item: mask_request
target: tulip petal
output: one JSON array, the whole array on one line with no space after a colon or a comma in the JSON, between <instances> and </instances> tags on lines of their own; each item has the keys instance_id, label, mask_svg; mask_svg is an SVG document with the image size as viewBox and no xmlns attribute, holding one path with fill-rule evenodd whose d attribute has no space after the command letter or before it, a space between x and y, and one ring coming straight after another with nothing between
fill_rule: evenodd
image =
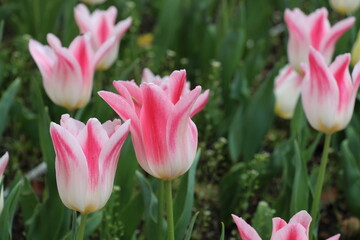
<instances>
[{"instance_id":1,"label":"tulip petal","mask_svg":"<svg viewBox=\"0 0 360 240\"><path fill-rule=\"evenodd\" d=\"M109 138L114 134L117 129L121 124L121 123L120 119L116 119L112 121L109 120L102 124L102 125L106 132Z\"/></svg>"},{"instance_id":2,"label":"tulip petal","mask_svg":"<svg viewBox=\"0 0 360 240\"><path fill-rule=\"evenodd\" d=\"M63 127L73 135L73 136L77 137L77 136L84 127L85 129L85 124L78 120L71 118L69 114L63 114L61 117L60 123L62 127Z\"/></svg>"},{"instance_id":3,"label":"tulip petal","mask_svg":"<svg viewBox=\"0 0 360 240\"><path fill-rule=\"evenodd\" d=\"M237 216L232 214L232 217L236 224L242 240L261 240L260 236L258 234L248 223L241 218L237 217Z\"/></svg>"},{"instance_id":4,"label":"tulip petal","mask_svg":"<svg viewBox=\"0 0 360 240\"><path fill-rule=\"evenodd\" d=\"M129 130L130 124L130 120L128 120L121 125L117 125L117 122L114 122L114 126L116 125L118 128L108 141L107 141L102 150L99 157L100 170L101 174L101 182L102 182L100 191L102 191L101 197L103 200L103 202L106 202L112 192L112 188L117 166L121 148L127 137Z\"/></svg>"},{"instance_id":5,"label":"tulip petal","mask_svg":"<svg viewBox=\"0 0 360 240\"><path fill-rule=\"evenodd\" d=\"M202 94L201 93L195 102L191 110L190 117L192 117L201 111L206 105L208 101L210 92L209 90L205 90Z\"/></svg>"},{"instance_id":6,"label":"tulip petal","mask_svg":"<svg viewBox=\"0 0 360 240\"><path fill-rule=\"evenodd\" d=\"M309 24L312 28L310 33L311 43L314 48L318 50L320 49L321 42L324 36L329 29L330 28L328 20L328 12L325 7L317 10L312 14L310 15L310 19L311 23Z\"/></svg>"},{"instance_id":7,"label":"tulip petal","mask_svg":"<svg viewBox=\"0 0 360 240\"><path fill-rule=\"evenodd\" d=\"M339 240L340 238L340 234L336 234L338 235L335 235L327 239L328 240Z\"/></svg>"},{"instance_id":8,"label":"tulip petal","mask_svg":"<svg viewBox=\"0 0 360 240\"><path fill-rule=\"evenodd\" d=\"M93 118L88 120L85 128L80 132L77 138L82 148L84 154L86 158L87 162L89 177L89 187L92 191L97 187L100 175L99 166L98 161L99 163L99 157L102 147L103 149L103 144L107 142L109 138L105 130L97 119Z\"/></svg>"},{"instance_id":9,"label":"tulip petal","mask_svg":"<svg viewBox=\"0 0 360 240\"><path fill-rule=\"evenodd\" d=\"M272 234L271 240L308 240L308 236L305 228L299 223L297 224L289 224L278 231L273 235Z\"/></svg>"},{"instance_id":10,"label":"tulip petal","mask_svg":"<svg viewBox=\"0 0 360 240\"><path fill-rule=\"evenodd\" d=\"M93 66L94 53L91 46L90 41L90 35L86 34L81 37L80 36L75 38L72 42L69 47L69 49L73 54L79 65L82 72L82 79L85 86L93 84L92 83L92 79L94 72L94 64Z\"/></svg>"},{"instance_id":11,"label":"tulip petal","mask_svg":"<svg viewBox=\"0 0 360 240\"><path fill-rule=\"evenodd\" d=\"M285 221L282 219L278 217L274 218L272 220L272 235L276 234L274 233L278 231L287 225L286 221Z\"/></svg>"},{"instance_id":12,"label":"tulip petal","mask_svg":"<svg viewBox=\"0 0 360 240\"><path fill-rule=\"evenodd\" d=\"M310 224L312 220L311 216L306 212L308 211L303 210L297 213L290 219L289 224L295 224L297 223L302 225L306 230L307 236L309 230Z\"/></svg>"},{"instance_id":13,"label":"tulip petal","mask_svg":"<svg viewBox=\"0 0 360 240\"><path fill-rule=\"evenodd\" d=\"M178 102L184 90L185 85L186 81L186 72L185 70L181 70L179 71L175 71L170 75L169 88L169 96L172 103L175 104Z\"/></svg>"},{"instance_id":14,"label":"tulip petal","mask_svg":"<svg viewBox=\"0 0 360 240\"><path fill-rule=\"evenodd\" d=\"M333 53L336 41L349 29L352 27L355 22L355 18L353 17L349 17L335 24L327 34L325 35L320 47L320 50L323 54L325 58L330 60Z\"/></svg>"},{"instance_id":15,"label":"tulip petal","mask_svg":"<svg viewBox=\"0 0 360 240\"><path fill-rule=\"evenodd\" d=\"M54 64L56 60L56 56L51 48L47 46L45 46L34 40L30 40L29 43L29 49L31 54L37 65L40 70L41 74L43 77L44 81L48 81L52 73Z\"/></svg>"},{"instance_id":16,"label":"tulip petal","mask_svg":"<svg viewBox=\"0 0 360 240\"><path fill-rule=\"evenodd\" d=\"M351 100L353 86L351 78L348 67L350 62L350 54L344 54L339 56L338 56L332 64L331 63L330 69L335 79L338 86L339 92L339 99L338 110L340 114L342 110L346 110L350 100Z\"/></svg>"},{"instance_id":17,"label":"tulip petal","mask_svg":"<svg viewBox=\"0 0 360 240\"><path fill-rule=\"evenodd\" d=\"M133 18L129 17L125 19L116 24L114 28L113 36L115 36L118 40L123 37L123 36L125 33L130 27L132 23L132 19Z\"/></svg>"},{"instance_id":18,"label":"tulip petal","mask_svg":"<svg viewBox=\"0 0 360 240\"><path fill-rule=\"evenodd\" d=\"M88 9L83 3L79 4L74 8L74 17L77 24L82 34L89 32L91 32L92 24L92 23L89 10Z\"/></svg>"},{"instance_id":19,"label":"tulip petal","mask_svg":"<svg viewBox=\"0 0 360 240\"><path fill-rule=\"evenodd\" d=\"M68 208L82 212L86 209L86 204L83 200L87 193L88 187L87 183L88 179L87 162L84 154L80 146L75 137L70 134L66 129L54 123L51 123L50 132L56 154L56 176L58 189L61 200Z\"/></svg>"},{"instance_id":20,"label":"tulip petal","mask_svg":"<svg viewBox=\"0 0 360 240\"><path fill-rule=\"evenodd\" d=\"M166 141L166 136L167 136L165 127L172 111L173 107L171 103L165 94L160 87L150 83L145 83L141 85L141 89L143 93L143 103L140 115L141 128L143 141L148 162L150 167L157 171L161 166L169 161L168 156L168 151Z\"/></svg>"}]
</instances>

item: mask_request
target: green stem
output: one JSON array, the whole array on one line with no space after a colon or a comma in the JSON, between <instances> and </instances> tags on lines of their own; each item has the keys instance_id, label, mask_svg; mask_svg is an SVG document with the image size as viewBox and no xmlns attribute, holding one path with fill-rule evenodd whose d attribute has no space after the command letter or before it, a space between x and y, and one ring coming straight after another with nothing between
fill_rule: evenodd
<instances>
[{"instance_id":1,"label":"green stem","mask_svg":"<svg viewBox=\"0 0 360 240\"><path fill-rule=\"evenodd\" d=\"M81 221L79 231L76 239L78 240L82 240L84 239L84 235L86 223L87 217L88 214L81 214Z\"/></svg>"},{"instance_id":2,"label":"green stem","mask_svg":"<svg viewBox=\"0 0 360 240\"><path fill-rule=\"evenodd\" d=\"M77 226L76 220L77 218L77 212L74 210L72 210L72 233L71 240L76 240Z\"/></svg>"},{"instance_id":3,"label":"green stem","mask_svg":"<svg viewBox=\"0 0 360 240\"><path fill-rule=\"evenodd\" d=\"M165 186L166 201L167 213L167 219L168 227L167 225L168 231L168 240L173 240L175 239L174 234L174 226L173 215L173 211L172 192L172 187L171 180L169 180L164 182Z\"/></svg>"},{"instance_id":4,"label":"green stem","mask_svg":"<svg viewBox=\"0 0 360 240\"><path fill-rule=\"evenodd\" d=\"M321 161L320 168L317 180L314 198L313 201L311 211L312 223L311 223L309 235L310 235L310 239L313 239L313 232L314 228L318 221L320 200L324 181L326 169L326 167L328 160L328 154L330 143L331 138L331 134L326 134L325 138L325 142L322 156Z\"/></svg>"},{"instance_id":5,"label":"green stem","mask_svg":"<svg viewBox=\"0 0 360 240\"><path fill-rule=\"evenodd\" d=\"M157 225L157 235L159 240L163 239L162 233L163 229L162 227L163 219L164 200L164 181L160 180L160 183L158 195L158 208Z\"/></svg>"}]
</instances>

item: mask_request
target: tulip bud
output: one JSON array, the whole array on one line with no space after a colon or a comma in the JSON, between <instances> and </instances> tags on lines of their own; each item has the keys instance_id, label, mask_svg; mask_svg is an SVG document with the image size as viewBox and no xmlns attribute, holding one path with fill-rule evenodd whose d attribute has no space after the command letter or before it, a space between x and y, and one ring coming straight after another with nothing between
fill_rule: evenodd
<instances>
[{"instance_id":1,"label":"tulip bud","mask_svg":"<svg viewBox=\"0 0 360 240\"><path fill-rule=\"evenodd\" d=\"M275 113L280 117L286 119L292 119L300 94L301 90L301 86L303 77L301 76L288 65L286 65L280 70L279 75L275 78L275 82L274 91L276 101L275 102Z\"/></svg>"},{"instance_id":2,"label":"tulip bud","mask_svg":"<svg viewBox=\"0 0 360 240\"><path fill-rule=\"evenodd\" d=\"M139 87L134 82L124 81L114 81L114 86L120 95L104 91L98 93L115 111L124 120L131 119L132 124L130 129L134 147L139 164L144 170L153 176L165 180L171 180L185 173L191 166L195 157L198 141L197 136L198 132L195 123L190 119L205 106L208 98L208 91L200 95L201 87L199 86L192 90L187 89L186 78L186 73L183 69L182 71L174 71L168 78L167 83L163 83L168 87L164 88L159 77L157 82L153 79L146 79Z\"/></svg>"},{"instance_id":3,"label":"tulip bud","mask_svg":"<svg viewBox=\"0 0 360 240\"><path fill-rule=\"evenodd\" d=\"M350 14L356 12L360 5L360 0L330 0L330 5L333 9L341 14Z\"/></svg>"},{"instance_id":4,"label":"tulip bud","mask_svg":"<svg viewBox=\"0 0 360 240\"><path fill-rule=\"evenodd\" d=\"M86 125L79 121L71 118L68 114L64 114L61 119L60 125L52 122L50 128L50 132L56 154L55 164L57 185L60 197L64 205L83 214L93 212L103 207L108 200L111 194L118 160L121 148L127 136L129 130L130 120L121 125L120 120L108 121L102 124L95 118L89 119Z\"/></svg>"},{"instance_id":5,"label":"tulip bud","mask_svg":"<svg viewBox=\"0 0 360 240\"><path fill-rule=\"evenodd\" d=\"M104 46L96 52L92 51L90 40L90 35L88 34L76 37L72 42L68 48L63 47L59 39L52 34L47 34L47 40L50 46L45 46L34 40L30 40L29 45L29 49L32 56L39 68L41 73L45 90L50 99L56 104L64 107L70 110L76 109L82 107L88 103L91 95L93 83L93 76L95 71L95 67L100 60L112 45L110 43Z\"/></svg>"},{"instance_id":6,"label":"tulip bud","mask_svg":"<svg viewBox=\"0 0 360 240\"><path fill-rule=\"evenodd\" d=\"M332 28L328 20L328 12L326 8L317 9L317 10L309 15L305 15L301 10L297 8L293 10L286 9L285 14L285 21L289 31L288 52L288 57L290 65L301 75L303 74L301 67L301 63L308 63L308 55L310 46L317 50L324 56L326 63L330 63L337 40L350 28L351 28L355 21L354 17L347 18L337 23Z\"/></svg>"},{"instance_id":7,"label":"tulip bud","mask_svg":"<svg viewBox=\"0 0 360 240\"><path fill-rule=\"evenodd\" d=\"M351 77L348 68L350 61L350 54L339 55L329 67L320 53L311 47L309 55L309 66L304 68L305 74L302 90L302 101L304 110L307 118L311 126L317 130L326 133L332 133L344 129L350 121L352 116L357 92L360 82L360 66L358 63L354 69Z\"/></svg>"},{"instance_id":8,"label":"tulip bud","mask_svg":"<svg viewBox=\"0 0 360 240\"><path fill-rule=\"evenodd\" d=\"M352 55L351 65L354 66L360 61L360 30L357 35L357 37L352 49L351 55Z\"/></svg>"},{"instance_id":9,"label":"tulip bud","mask_svg":"<svg viewBox=\"0 0 360 240\"><path fill-rule=\"evenodd\" d=\"M96 67L99 70L105 70L109 68L115 61L118 55L120 44L121 39L131 25L132 21L131 17L126 18L126 19L119 22L115 25L115 23L117 16L117 9L113 6L104 11L105 10L95 10L91 15L88 9L84 4L80 4L75 7L74 12L75 19L81 33L91 32L92 39L92 46L95 51L99 49L104 45L109 44L111 41L111 46L102 58L101 58ZM115 41L112 40L113 37Z\"/></svg>"}]
</instances>

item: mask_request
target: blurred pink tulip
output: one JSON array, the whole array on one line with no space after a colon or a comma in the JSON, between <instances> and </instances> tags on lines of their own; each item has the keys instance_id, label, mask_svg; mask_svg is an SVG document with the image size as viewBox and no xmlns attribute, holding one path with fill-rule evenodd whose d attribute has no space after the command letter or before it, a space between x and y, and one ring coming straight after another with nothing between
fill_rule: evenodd
<instances>
[{"instance_id":1,"label":"blurred pink tulip","mask_svg":"<svg viewBox=\"0 0 360 240\"><path fill-rule=\"evenodd\" d=\"M208 99L208 90L200 96L201 88L202 87L198 86L190 92L183 91L186 87L186 70L175 71L169 76L166 90L154 83L144 82L139 87L134 82L124 81L114 81L114 86L120 95L110 92L102 91L98 93L115 111L123 120L132 119L131 130L132 138L138 161L142 168L147 172L155 177L165 180L171 180L185 173L191 166L195 157L198 142L197 129L191 117L203 109Z\"/></svg>"},{"instance_id":2,"label":"blurred pink tulip","mask_svg":"<svg viewBox=\"0 0 360 240\"><path fill-rule=\"evenodd\" d=\"M304 67L305 76L303 81L302 98L303 107L308 120L311 126L317 130L326 133L332 133L344 129L351 119L353 113L356 95L360 82L360 64L357 64L354 69L351 77L348 68L350 61L350 54L345 54L338 56L332 64L328 67L321 53L312 48L311 47L309 55L309 66Z\"/></svg>"},{"instance_id":3,"label":"blurred pink tulip","mask_svg":"<svg viewBox=\"0 0 360 240\"><path fill-rule=\"evenodd\" d=\"M288 58L291 65L298 73L302 73L301 64L308 62L308 55L310 47L311 46L320 52L324 57L327 63L329 64L332 58L336 42L349 28L351 28L355 21L354 17L347 18L339 22L332 27L331 26L328 20L328 12L326 8L321 8L307 16L301 10L297 8L293 10L286 9L285 14L285 21L287 25L289 33L288 49Z\"/></svg>"},{"instance_id":4,"label":"blurred pink tulip","mask_svg":"<svg viewBox=\"0 0 360 240\"><path fill-rule=\"evenodd\" d=\"M50 128L50 132L56 154L56 177L59 194L62 201L68 208L75 210L81 213L86 213L93 212L103 207L110 197L113 187L113 183L120 151L129 131L130 121L126 121L122 126L120 120L108 121L102 124L95 118L89 119L86 125L79 121L71 118L67 113L61 117L60 125L52 122Z\"/></svg>"},{"instance_id":5,"label":"blurred pink tulip","mask_svg":"<svg viewBox=\"0 0 360 240\"><path fill-rule=\"evenodd\" d=\"M292 119L301 91L302 81L303 77L298 74L290 65L286 65L280 70L279 75L275 79L274 91L275 97L275 113L280 117L286 119Z\"/></svg>"},{"instance_id":6,"label":"blurred pink tulip","mask_svg":"<svg viewBox=\"0 0 360 240\"><path fill-rule=\"evenodd\" d=\"M120 44L121 39L125 33L131 25L132 21L131 17L126 18L115 25L117 14L117 9L113 6L109 8L105 11L101 10L95 10L91 15L88 9L84 4L78 4L74 10L75 19L79 28L81 33L92 32L92 45L95 50L100 49L104 44L108 44L109 41L112 41L111 48L105 54L97 65L97 69L102 70L108 69L115 61L118 55ZM110 40L115 37L115 41Z\"/></svg>"},{"instance_id":7,"label":"blurred pink tulip","mask_svg":"<svg viewBox=\"0 0 360 240\"><path fill-rule=\"evenodd\" d=\"M60 40L52 34L47 34L47 40L50 46L45 46L34 40L30 40L29 45L29 49L32 56L39 68L42 76L45 90L50 99L56 104L64 107L70 110L76 109L82 107L87 104L90 98L92 90L95 67L99 61L109 49L112 43L109 43L95 53L91 47L90 38L89 34L76 37L72 42L68 48L62 47ZM115 42L113 38L111 42Z\"/></svg>"},{"instance_id":8,"label":"blurred pink tulip","mask_svg":"<svg viewBox=\"0 0 360 240\"><path fill-rule=\"evenodd\" d=\"M6 152L0 159L0 215L3 209L4 204L3 189L3 175L6 167L8 163L9 158L9 154Z\"/></svg>"},{"instance_id":9,"label":"blurred pink tulip","mask_svg":"<svg viewBox=\"0 0 360 240\"><path fill-rule=\"evenodd\" d=\"M309 229L311 221L311 217L307 212L303 210L294 215L290 220L289 223L280 218L273 218L272 223L273 221L273 228L271 238L270 240L309 240ZM243 219L236 216L237 215L232 215L233 219L236 224L242 240L261 240L261 239L257 232L247 223ZM338 240L340 236L339 234L327 239L328 240Z\"/></svg>"}]
</instances>

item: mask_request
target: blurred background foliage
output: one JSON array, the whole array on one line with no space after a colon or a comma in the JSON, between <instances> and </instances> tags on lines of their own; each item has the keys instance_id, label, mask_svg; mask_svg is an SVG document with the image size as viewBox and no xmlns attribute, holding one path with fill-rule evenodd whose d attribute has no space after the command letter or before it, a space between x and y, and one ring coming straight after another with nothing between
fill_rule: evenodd
<instances>
[{"instance_id":1,"label":"blurred background foliage","mask_svg":"<svg viewBox=\"0 0 360 240\"><path fill-rule=\"evenodd\" d=\"M147 67L160 76L169 75L174 69L187 69L187 80L194 86L198 85L211 90L211 97L205 110L195 118L199 131L199 147L198 160L187 174L175 182L178 208L184 212L175 212L177 239L182 239L193 214L198 213L191 239L218 239L221 233L221 221L225 223L225 232L228 239L237 239L237 233L230 217L231 212L250 221L262 236L271 236L271 217L277 216L287 219L300 209L309 209L323 138L308 126L300 104L293 119L289 121L274 116L273 81L280 68L287 63L286 48L288 34L283 19L283 13L286 8L300 7L307 14L322 6L328 7L331 24L344 17L330 10L327 0L171 0L109 0L98 7L106 10L111 4L118 8L118 20L131 16L133 24L122 40L119 58L109 70L96 73L94 80L94 93L89 105L71 114L84 121L91 117L104 121L118 117L96 93L102 89L113 91L112 80L133 80L140 82L142 69ZM28 42L30 37L46 44L46 34L51 32L60 37L66 47L78 33L72 11L78 0L0 0L0 27L2 34L0 46L0 155L6 151L10 151L10 164L7 171L5 185L8 190L7 205L0 220L2 239L7 239L12 234L14 239L61 239L66 236L70 222L70 212L60 203L54 178L54 154L48 131L49 121L57 122L66 110L51 103L43 91L40 74L28 51ZM151 239L156 239L155 232L158 182L142 173L136 162L130 138L122 149L113 195L104 210L92 214L87 225L87 235L94 239ZM346 130L336 134L330 158L329 173L322 198L322 220L319 226L321 240L341 231L343 239L360 239L360 151L360 107L357 105L351 124ZM350 52L360 21L356 20L356 26L342 37L336 48L336 53ZM44 161L48 164L48 173L29 181L24 175Z\"/></svg>"}]
</instances>

